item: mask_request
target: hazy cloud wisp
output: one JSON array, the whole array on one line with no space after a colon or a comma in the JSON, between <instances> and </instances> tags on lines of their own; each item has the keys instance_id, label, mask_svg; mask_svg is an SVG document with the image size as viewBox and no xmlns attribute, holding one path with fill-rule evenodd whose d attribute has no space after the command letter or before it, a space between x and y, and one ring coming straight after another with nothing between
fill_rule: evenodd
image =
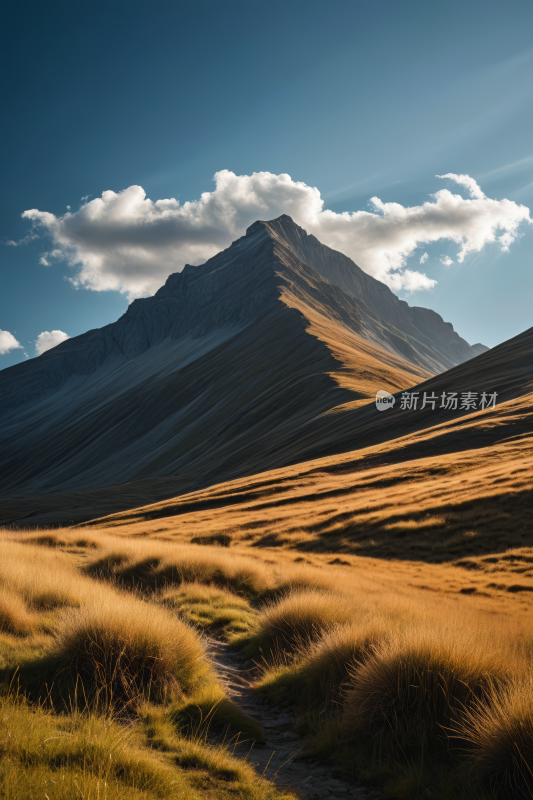
<instances>
[{"instance_id":1,"label":"hazy cloud wisp","mask_svg":"<svg viewBox=\"0 0 533 800\"><path fill-rule=\"evenodd\" d=\"M109 191L83 205L78 211L60 216L34 209L25 211L22 216L45 228L53 241L53 249L42 256L41 263L48 265L54 260L64 259L77 271L71 280L75 285L98 291L113 290L126 293L130 299L154 293L172 272L180 271L186 263L200 264L227 246L257 219L269 220L285 213L326 244L348 255L363 269L395 290L412 291L431 288L436 282L423 273L407 268L407 260L419 246L441 240L458 244L457 262L462 262L468 253L480 251L485 245L497 242L504 251L516 239L521 222L531 222L528 208L506 199L496 200L486 197L474 179L467 175L446 174L438 177L452 181L466 189L470 197L465 198L445 188L436 192L429 201L412 208L396 203L385 203L375 196L370 200L371 210L339 213L324 209L319 189L291 179L290 175L264 172L241 176L224 170L215 174L215 190L201 194L200 200L182 203L173 198L152 202L140 186L131 186L117 193ZM424 263L426 253L419 260Z\"/></svg>"}]
</instances>

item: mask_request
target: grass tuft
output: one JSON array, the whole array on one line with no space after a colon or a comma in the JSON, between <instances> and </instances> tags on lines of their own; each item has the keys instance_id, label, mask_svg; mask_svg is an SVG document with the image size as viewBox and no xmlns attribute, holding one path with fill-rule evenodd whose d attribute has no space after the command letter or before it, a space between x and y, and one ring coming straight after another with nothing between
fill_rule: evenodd
<instances>
[{"instance_id":1,"label":"grass tuft","mask_svg":"<svg viewBox=\"0 0 533 800\"><path fill-rule=\"evenodd\" d=\"M120 595L96 608L86 608L66 614L56 632L51 655L56 658L77 693L83 692L84 696L97 705L131 707L145 701L162 702L170 697L192 689L210 670L202 645L196 633L189 627L169 615L165 610L133 598Z\"/></svg>"},{"instance_id":2,"label":"grass tuft","mask_svg":"<svg viewBox=\"0 0 533 800\"><path fill-rule=\"evenodd\" d=\"M295 590L278 600L269 602L264 605L257 619L254 635L251 639L247 649L250 656L261 651L268 659L284 653L291 653L303 647L312 640L318 638L322 632L339 624L352 622L356 614L356 609L348 597L325 591L309 590Z\"/></svg>"},{"instance_id":3,"label":"grass tuft","mask_svg":"<svg viewBox=\"0 0 533 800\"><path fill-rule=\"evenodd\" d=\"M525 682L503 687L493 687L485 703L477 702L469 709L464 712L458 730L472 748L471 762L473 775L482 784L496 791L498 797L525 800L533 797L533 683L531 679Z\"/></svg>"},{"instance_id":4,"label":"grass tuft","mask_svg":"<svg viewBox=\"0 0 533 800\"><path fill-rule=\"evenodd\" d=\"M448 637L441 632L419 631L415 629L404 635L397 635L377 645L367 659L352 670L352 684L346 696L346 717L355 740L370 738L393 750L396 745L401 749L428 747L432 749L439 742L449 745L448 732L460 713L477 701L486 700L495 683L505 680L505 672L499 659L460 637Z\"/></svg>"}]
</instances>

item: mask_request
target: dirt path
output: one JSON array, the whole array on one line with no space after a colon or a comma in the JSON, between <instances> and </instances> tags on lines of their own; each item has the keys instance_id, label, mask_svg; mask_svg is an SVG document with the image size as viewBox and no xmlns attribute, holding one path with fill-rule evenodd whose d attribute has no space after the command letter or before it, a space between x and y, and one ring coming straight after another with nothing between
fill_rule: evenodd
<instances>
[{"instance_id":1,"label":"dirt path","mask_svg":"<svg viewBox=\"0 0 533 800\"><path fill-rule=\"evenodd\" d=\"M281 788L295 789L304 800L316 800L354 797L358 800L381 800L383 793L376 789L367 788L357 780L345 780L332 772L331 767L326 764L311 760L295 759L302 744L302 739L292 731L296 720L288 703L273 706L253 693L243 654L234 652L224 643L214 640L210 645L210 654L218 674L224 682L233 701L251 718L258 723L263 731L266 744L255 743L249 739L232 744L231 750L235 756L247 759L254 767L258 774L266 778Z\"/></svg>"}]
</instances>

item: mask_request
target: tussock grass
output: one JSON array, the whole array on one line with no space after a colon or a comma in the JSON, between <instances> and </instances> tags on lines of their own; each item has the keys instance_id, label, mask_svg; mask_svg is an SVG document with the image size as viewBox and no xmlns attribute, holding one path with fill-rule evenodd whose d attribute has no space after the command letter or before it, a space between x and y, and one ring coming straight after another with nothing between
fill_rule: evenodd
<instances>
[{"instance_id":1,"label":"tussock grass","mask_svg":"<svg viewBox=\"0 0 533 800\"><path fill-rule=\"evenodd\" d=\"M347 596L324 591L310 590L295 590L279 600L266 603L257 619L255 633L248 647L250 654L260 651L268 657L278 653L288 652L303 648L312 640L317 638L323 631L341 623L347 623L353 620L357 613L356 607Z\"/></svg>"},{"instance_id":2,"label":"tussock grass","mask_svg":"<svg viewBox=\"0 0 533 800\"><path fill-rule=\"evenodd\" d=\"M55 548L49 549L33 544L0 540L0 588L19 596L30 610L39 611L48 611L65 607L79 607L85 604L97 604L106 590L93 580L83 576L79 571L70 554Z\"/></svg>"},{"instance_id":3,"label":"tussock grass","mask_svg":"<svg viewBox=\"0 0 533 800\"><path fill-rule=\"evenodd\" d=\"M320 714L333 703L338 708L341 704L341 686L349 680L352 670L365 659L373 645L386 639L390 634L390 627L381 619L366 619L346 625L336 625L322 632L316 640L303 642L294 654L294 658L290 662L266 667L257 688L290 697L304 713L309 715L314 709Z\"/></svg>"},{"instance_id":4,"label":"tussock grass","mask_svg":"<svg viewBox=\"0 0 533 800\"><path fill-rule=\"evenodd\" d=\"M370 615L361 612L357 621L344 625L338 624L323 631L316 640L303 642L294 653L292 660L266 665L262 676L257 685L258 690L278 699L289 699L299 715L298 733L307 736L304 747L305 755L321 758L326 758L337 752L346 742L346 720L344 711L345 691L353 670L365 660L376 644L384 642L391 636L393 628L391 619L384 616Z\"/></svg>"},{"instance_id":5,"label":"tussock grass","mask_svg":"<svg viewBox=\"0 0 533 800\"><path fill-rule=\"evenodd\" d=\"M79 536L79 533L73 538L69 530L65 536L54 531L49 531L45 533L33 534L20 537L18 540L24 543L44 546L49 547L61 547L72 546L82 548L98 548L98 543L90 537Z\"/></svg>"},{"instance_id":6,"label":"tussock grass","mask_svg":"<svg viewBox=\"0 0 533 800\"><path fill-rule=\"evenodd\" d=\"M496 692L507 692L506 687L520 684L530 667L529 649L524 649L524 639L494 626L494 621L477 617L477 627L469 627L475 620L466 613L462 620L442 620L435 611L429 618L401 605L388 611L359 597L360 603L355 621L324 628L318 637L300 641L299 645L266 663L256 689L275 700L288 699L299 718L297 732L306 735L302 755L322 758L335 757L349 770L355 763L359 772L370 780L388 781L393 796L416 798L429 785L434 792L435 781L447 787L442 797L487 796L481 786L488 781L478 779L464 760L467 749L473 747L474 736L457 727L467 711L488 720ZM524 736L533 747L533 736L524 724Z\"/></svg>"},{"instance_id":7,"label":"tussock grass","mask_svg":"<svg viewBox=\"0 0 533 800\"><path fill-rule=\"evenodd\" d=\"M215 680L201 682L192 695L175 701L170 708L170 712L172 723L181 734L187 738L196 738L204 732L214 729L221 732L224 728L231 735L236 732L240 732L253 741L264 742L264 737L260 725L245 715L227 696L223 686Z\"/></svg>"},{"instance_id":8,"label":"tussock grass","mask_svg":"<svg viewBox=\"0 0 533 800\"><path fill-rule=\"evenodd\" d=\"M2 558L0 562L0 587L20 596L29 606L42 609L71 605L79 605L82 589L80 577L66 554L59 552L47 551L42 548L11 542L2 542Z\"/></svg>"},{"instance_id":9,"label":"tussock grass","mask_svg":"<svg viewBox=\"0 0 533 800\"><path fill-rule=\"evenodd\" d=\"M495 684L502 684L508 677L506 666L497 653L483 648L482 643L457 634L450 636L448 631L427 629L411 630L376 645L370 655L351 670L352 685L346 696L346 716L348 725L356 740L371 739L385 741L388 748L397 744L404 748L429 746L437 739L448 742L448 731L461 712L477 701L486 701Z\"/></svg>"},{"instance_id":10,"label":"tussock grass","mask_svg":"<svg viewBox=\"0 0 533 800\"><path fill-rule=\"evenodd\" d=\"M193 689L210 671L202 644L194 631L160 607L123 595L109 598L107 602L95 608L85 608L65 614L55 634L55 642L50 654L57 659L61 671L68 674L75 690L77 680L82 684L76 688L98 705L127 707L145 701L163 702L171 696Z\"/></svg>"},{"instance_id":11,"label":"tussock grass","mask_svg":"<svg viewBox=\"0 0 533 800\"><path fill-rule=\"evenodd\" d=\"M210 545L216 545L226 547L230 547L232 539L230 534L225 533L221 533L223 532L213 535L207 535L203 536L195 537L191 540L191 544Z\"/></svg>"},{"instance_id":12,"label":"tussock grass","mask_svg":"<svg viewBox=\"0 0 533 800\"><path fill-rule=\"evenodd\" d=\"M499 798L533 798L533 679L529 680L502 687L493 687L485 703L476 702L462 714L458 732L468 742L472 751L470 759L473 774L479 782L497 792Z\"/></svg>"},{"instance_id":13,"label":"tussock grass","mask_svg":"<svg viewBox=\"0 0 533 800\"><path fill-rule=\"evenodd\" d=\"M11 561L11 571L5 569L8 559L2 562L0 575L11 588L0 587L0 607L3 611L0 633L0 677L6 687L13 683L34 699L45 699L59 709L88 708L136 714L141 703L173 703L175 721L191 732L200 720L209 718L214 725L245 731L260 740L263 734L228 698L211 665L196 627L224 631L227 638L245 632L254 614L245 599L225 590L202 584L186 584L162 594L152 592L145 598L82 574L76 567L77 555L55 549L51 551L29 542L23 544L7 541L0 545ZM23 634L25 645L17 641ZM122 563L126 557L113 561Z\"/></svg>"},{"instance_id":14,"label":"tussock grass","mask_svg":"<svg viewBox=\"0 0 533 800\"><path fill-rule=\"evenodd\" d=\"M77 797L106 797L115 800L163 798L178 798L185 790L190 791L187 780L140 746L135 734L105 718L94 715L77 715L59 718L41 708L33 709L21 700L15 701L11 698L0 698L0 776L3 796L15 800L49 796L55 800L70 800Z\"/></svg>"}]
</instances>

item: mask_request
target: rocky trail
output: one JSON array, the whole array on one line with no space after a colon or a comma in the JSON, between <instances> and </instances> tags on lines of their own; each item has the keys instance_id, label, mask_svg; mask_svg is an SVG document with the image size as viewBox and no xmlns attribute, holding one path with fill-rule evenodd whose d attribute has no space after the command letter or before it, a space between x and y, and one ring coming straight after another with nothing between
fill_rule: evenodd
<instances>
[{"instance_id":1,"label":"rocky trail","mask_svg":"<svg viewBox=\"0 0 533 800\"><path fill-rule=\"evenodd\" d=\"M315 760L297 758L303 741L293 730L296 720L288 702L276 706L255 694L252 688L253 664L244 661L244 653L232 651L224 642L212 641L209 649L217 673L226 685L228 693L245 714L259 724L264 734L265 743L256 742L247 738L231 740L230 752L238 758L247 759L259 775L269 780L281 789L293 789L304 800L316 800L354 797L358 800L381 800L384 796L380 790L367 787L355 778L346 779L332 770L332 765Z\"/></svg>"}]
</instances>

